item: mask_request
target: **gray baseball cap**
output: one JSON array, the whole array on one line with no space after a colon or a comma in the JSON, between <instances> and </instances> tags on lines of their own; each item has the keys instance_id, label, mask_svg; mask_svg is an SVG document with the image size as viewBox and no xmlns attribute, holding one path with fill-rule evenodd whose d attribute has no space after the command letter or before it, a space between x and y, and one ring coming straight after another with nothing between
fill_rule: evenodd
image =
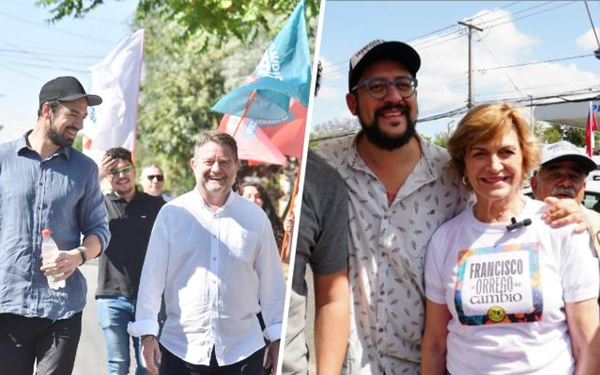
<instances>
[{"instance_id":1,"label":"gray baseball cap","mask_svg":"<svg viewBox=\"0 0 600 375\"><path fill-rule=\"evenodd\" d=\"M412 75L414 79L421 65L421 60L419 55L413 47L405 43L397 41L386 41L378 39L372 41L363 47L352 56L349 63L349 93L358 81L367 66L376 61L383 60L392 60L397 61L403 65Z\"/></svg>"}]
</instances>

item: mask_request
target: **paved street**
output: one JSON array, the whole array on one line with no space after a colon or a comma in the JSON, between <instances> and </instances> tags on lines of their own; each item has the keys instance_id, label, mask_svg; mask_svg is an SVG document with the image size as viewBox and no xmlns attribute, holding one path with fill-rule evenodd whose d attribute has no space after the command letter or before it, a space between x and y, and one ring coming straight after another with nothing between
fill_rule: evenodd
<instances>
[{"instance_id":1,"label":"paved street","mask_svg":"<svg viewBox=\"0 0 600 375\"><path fill-rule=\"evenodd\" d=\"M106 372L106 350L102 331L97 321L97 313L96 302L94 298L97 284L97 279L98 263L96 259L87 263L80 268L86 278L88 287L88 293L87 304L83 313L82 334L78 350L73 375L104 375Z\"/></svg>"},{"instance_id":2,"label":"paved street","mask_svg":"<svg viewBox=\"0 0 600 375\"><path fill-rule=\"evenodd\" d=\"M97 320L97 307L94 295L96 290L97 284L98 260L93 260L83 265L80 269L86 278L88 287L87 300L87 304L84 310L83 314L82 333L75 363L74 375L106 375L106 351L105 344L102 332ZM130 374L134 373L133 366ZM136 362L133 358L132 364Z\"/></svg>"}]
</instances>

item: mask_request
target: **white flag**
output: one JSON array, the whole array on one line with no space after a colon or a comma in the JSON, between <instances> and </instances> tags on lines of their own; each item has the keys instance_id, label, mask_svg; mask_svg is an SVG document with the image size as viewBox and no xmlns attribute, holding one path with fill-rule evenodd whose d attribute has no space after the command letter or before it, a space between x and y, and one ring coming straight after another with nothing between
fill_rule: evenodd
<instances>
[{"instance_id":1,"label":"white flag","mask_svg":"<svg viewBox=\"0 0 600 375\"><path fill-rule=\"evenodd\" d=\"M84 126L83 152L97 162L99 162L107 149L114 147L123 147L134 152L136 132L137 112L143 52L144 29L142 29L120 42L114 50L110 52L104 60L90 68L92 77L92 82L90 91L102 97L104 103L95 107L90 107L90 112Z\"/></svg>"}]
</instances>

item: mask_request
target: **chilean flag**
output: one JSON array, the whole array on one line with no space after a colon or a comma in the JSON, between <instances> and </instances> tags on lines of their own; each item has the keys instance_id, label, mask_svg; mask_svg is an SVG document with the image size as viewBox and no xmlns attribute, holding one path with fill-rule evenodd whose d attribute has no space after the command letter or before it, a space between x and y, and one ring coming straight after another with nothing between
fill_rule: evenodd
<instances>
[{"instance_id":1,"label":"chilean flag","mask_svg":"<svg viewBox=\"0 0 600 375\"><path fill-rule=\"evenodd\" d=\"M593 106L592 102L590 102L590 109L587 117L586 134L586 151L587 155L591 157L593 153L595 143L594 138L594 132L599 130L598 125Z\"/></svg>"}]
</instances>

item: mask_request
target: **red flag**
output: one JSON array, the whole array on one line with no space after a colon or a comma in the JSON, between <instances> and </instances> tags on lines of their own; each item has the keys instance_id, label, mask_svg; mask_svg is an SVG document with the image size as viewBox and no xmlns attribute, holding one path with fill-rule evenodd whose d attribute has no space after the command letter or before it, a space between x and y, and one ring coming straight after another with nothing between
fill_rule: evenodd
<instances>
[{"instance_id":1,"label":"red flag","mask_svg":"<svg viewBox=\"0 0 600 375\"><path fill-rule=\"evenodd\" d=\"M284 122L275 126L265 126L261 128L265 134L280 151L285 155L295 157L301 159L303 150L306 125L307 108L298 101L293 99L290 105L289 112L293 114L294 119L288 122Z\"/></svg>"},{"instance_id":2,"label":"red flag","mask_svg":"<svg viewBox=\"0 0 600 375\"><path fill-rule=\"evenodd\" d=\"M586 152L588 156L592 157L595 144L594 137L594 132L599 130L598 125L593 106L592 102L590 102L590 109L587 117L586 134Z\"/></svg>"},{"instance_id":3,"label":"red flag","mask_svg":"<svg viewBox=\"0 0 600 375\"><path fill-rule=\"evenodd\" d=\"M249 160L251 164L264 163L282 165L288 160L269 139L258 125L252 119L244 118L239 127L234 137L237 143L238 149L238 157L242 160ZM241 118L226 114L220 123L219 130L229 134L233 134Z\"/></svg>"}]
</instances>

